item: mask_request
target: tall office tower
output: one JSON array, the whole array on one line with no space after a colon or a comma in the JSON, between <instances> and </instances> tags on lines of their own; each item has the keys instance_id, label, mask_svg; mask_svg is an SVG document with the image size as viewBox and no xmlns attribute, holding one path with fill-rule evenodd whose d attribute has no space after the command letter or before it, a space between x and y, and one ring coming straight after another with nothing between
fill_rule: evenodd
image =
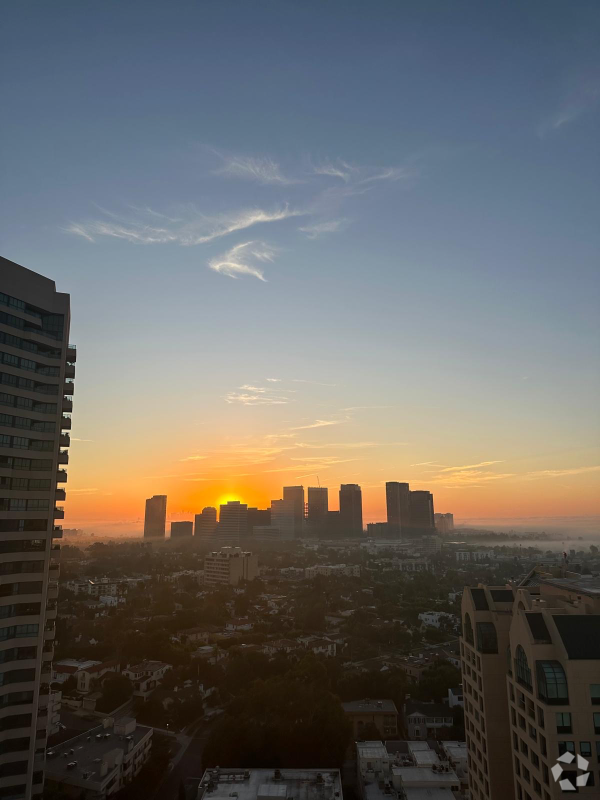
<instances>
[{"instance_id":1,"label":"tall office tower","mask_svg":"<svg viewBox=\"0 0 600 800\"><path fill-rule=\"evenodd\" d=\"M359 536L363 534L362 494L360 486L356 484L340 485L339 496L339 502L340 520L343 536Z\"/></svg>"},{"instance_id":2,"label":"tall office tower","mask_svg":"<svg viewBox=\"0 0 600 800\"><path fill-rule=\"evenodd\" d=\"M399 539L402 535L402 530L410 527L410 498L409 483L394 482L386 482L386 494L387 516L388 529L387 534L388 538Z\"/></svg>"},{"instance_id":3,"label":"tall office tower","mask_svg":"<svg viewBox=\"0 0 600 800\"><path fill-rule=\"evenodd\" d=\"M438 533L448 533L454 531L454 521L452 513L434 513L434 519L435 527Z\"/></svg>"},{"instance_id":4,"label":"tall office tower","mask_svg":"<svg viewBox=\"0 0 600 800\"><path fill-rule=\"evenodd\" d=\"M167 499L167 495L156 495L146 500L144 530L144 538L155 538L159 537L164 538L165 534Z\"/></svg>"},{"instance_id":5,"label":"tall office tower","mask_svg":"<svg viewBox=\"0 0 600 800\"><path fill-rule=\"evenodd\" d=\"M326 520L328 509L328 487L308 487L308 520L317 524L322 523Z\"/></svg>"},{"instance_id":6,"label":"tall office tower","mask_svg":"<svg viewBox=\"0 0 600 800\"><path fill-rule=\"evenodd\" d=\"M200 514L195 515L194 536L207 537L213 536L216 532L217 528L217 510L213 507L205 507Z\"/></svg>"},{"instance_id":7,"label":"tall office tower","mask_svg":"<svg viewBox=\"0 0 600 800\"><path fill-rule=\"evenodd\" d=\"M259 509L254 507L252 508L248 508L247 513L247 535L249 536L253 535L253 531L255 527L259 527L263 528L271 525L271 509Z\"/></svg>"},{"instance_id":8,"label":"tall office tower","mask_svg":"<svg viewBox=\"0 0 600 800\"><path fill-rule=\"evenodd\" d=\"M290 540L295 537L297 514L297 505L294 500L286 499L274 500L271 503L271 526L279 531L279 540Z\"/></svg>"},{"instance_id":9,"label":"tall office tower","mask_svg":"<svg viewBox=\"0 0 600 800\"><path fill-rule=\"evenodd\" d=\"M564 797L561 785L553 779L552 769L566 751L590 761L590 774L586 786L578 788L580 794L591 799L598 796L598 759L600 755L600 582L568 571L563 568L536 567L519 585L466 587L463 594L461 650L466 734L469 757L469 795L476 800L494 800L538 798L554 800ZM577 764L575 759L571 765L564 763L560 780L570 780L577 789Z\"/></svg>"},{"instance_id":10,"label":"tall office tower","mask_svg":"<svg viewBox=\"0 0 600 800\"><path fill-rule=\"evenodd\" d=\"M304 493L304 486L289 486L283 488L283 500L292 502L294 506L294 533L295 537L301 537L303 532L305 504Z\"/></svg>"},{"instance_id":11,"label":"tall office tower","mask_svg":"<svg viewBox=\"0 0 600 800\"><path fill-rule=\"evenodd\" d=\"M194 522L190 521L179 521L171 523L171 538L183 538L187 537L191 538L193 535Z\"/></svg>"},{"instance_id":12,"label":"tall office tower","mask_svg":"<svg viewBox=\"0 0 600 800\"><path fill-rule=\"evenodd\" d=\"M410 526L413 531L432 530L435 528L434 516L433 495L428 491L419 490L417 491L410 491Z\"/></svg>"},{"instance_id":13,"label":"tall office tower","mask_svg":"<svg viewBox=\"0 0 600 800\"><path fill-rule=\"evenodd\" d=\"M66 471L76 354L74 346L69 344L70 306L69 295L57 292L53 281L0 257L0 798L38 798L42 791L48 717L49 693L58 589L58 545L52 542L63 535L55 520L64 518L64 510L54 503L65 499Z\"/></svg>"},{"instance_id":14,"label":"tall office tower","mask_svg":"<svg viewBox=\"0 0 600 800\"><path fill-rule=\"evenodd\" d=\"M243 504L239 501L230 501L226 504L220 506L218 533L219 542L237 545L241 538L245 537L247 532L247 505Z\"/></svg>"}]
</instances>

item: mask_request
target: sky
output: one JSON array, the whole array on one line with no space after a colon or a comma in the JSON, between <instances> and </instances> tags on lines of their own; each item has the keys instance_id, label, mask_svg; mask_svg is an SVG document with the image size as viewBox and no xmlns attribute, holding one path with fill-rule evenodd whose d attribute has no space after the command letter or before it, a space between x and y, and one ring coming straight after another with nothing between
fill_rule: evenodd
<instances>
[{"instance_id":1,"label":"sky","mask_svg":"<svg viewBox=\"0 0 600 800\"><path fill-rule=\"evenodd\" d=\"M598 407L600 8L596 2L356 2L352 0L237 0L13 2L3 5L0 231L2 255L52 278L72 301L71 338L78 351L65 527L122 531L139 529L146 496L168 494L170 519L180 519L230 498L265 507L289 484L329 486L331 508L336 508L339 483L362 484L365 522L385 519L385 480L399 480L433 492L436 511L453 512L458 520L596 516L600 470Z\"/></svg>"}]
</instances>

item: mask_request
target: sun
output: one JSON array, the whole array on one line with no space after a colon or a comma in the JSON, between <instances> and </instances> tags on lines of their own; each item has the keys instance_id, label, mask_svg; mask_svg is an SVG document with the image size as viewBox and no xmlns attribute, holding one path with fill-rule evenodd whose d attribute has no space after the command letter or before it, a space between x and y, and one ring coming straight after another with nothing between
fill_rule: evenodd
<instances>
[{"instance_id":1,"label":"sun","mask_svg":"<svg viewBox=\"0 0 600 800\"><path fill-rule=\"evenodd\" d=\"M237 496L232 494L225 494L218 498L217 503L217 508L228 503L232 501L238 501L241 499Z\"/></svg>"}]
</instances>

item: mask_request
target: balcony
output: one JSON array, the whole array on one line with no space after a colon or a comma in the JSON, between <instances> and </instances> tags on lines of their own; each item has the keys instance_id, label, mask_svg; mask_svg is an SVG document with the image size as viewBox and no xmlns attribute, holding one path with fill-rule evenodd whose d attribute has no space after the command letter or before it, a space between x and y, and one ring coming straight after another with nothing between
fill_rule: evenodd
<instances>
[{"instance_id":1,"label":"balcony","mask_svg":"<svg viewBox=\"0 0 600 800\"><path fill-rule=\"evenodd\" d=\"M74 392L74 381L70 379L65 379L63 390L63 394L66 395L72 396Z\"/></svg>"},{"instance_id":2,"label":"balcony","mask_svg":"<svg viewBox=\"0 0 600 800\"><path fill-rule=\"evenodd\" d=\"M75 377L75 365L73 364L67 363L65 369L65 378L70 379L74 379Z\"/></svg>"},{"instance_id":3,"label":"balcony","mask_svg":"<svg viewBox=\"0 0 600 800\"><path fill-rule=\"evenodd\" d=\"M62 411L65 412L72 412L73 408L73 405L72 398L68 397L63 397L62 404Z\"/></svg>"},{"instance_id":4,"label":"balcony","mask_svg":"<svg viewBox=\"0 0 600 800\"><path fill-rule=\"evenodd\" d=\"M66 499L66 492L64 488L57 488L55 492L55 500L60 501L65 501Z\"/></svg>"},{"instance_id":5,"label":"balcony","mask_svg":"<svg viewBox=\"0 0 600 800\"><path fill-rule=\"evenodd\" d=\"M58 506L54 508L54 519L64 519L64 507L60 506Z\"/></svg>"},{"instance_id":6,"label":"balcony","mask_svg":"<svg viewBox=\"0 0 600 800\"><path fill-rule=\"evenodd\" d=\"M66 354L67 361L72 362L72 363L76 362L76 346L73 344L68 344Z\"/></svg>"},{"instance_id":7,"label":"balcony","mask_svg":"<svg viewBox=\"0 0 600 800\"><path fill-rule=\"evenodd\" d=\"M70 430L72 426L72 420L71 416L67 414L63 414L62 416L61 423L60 428L61 426L61 430Z\"/></svg>"},{"instance_id":8,"label":"balcony","mask_svg":"<svg viewBox=\"0 0 600 800\"><path fill-rule=\"evenodd\" d=\"M52 535L52 539L62 539L63 537L63 530L62 526L56 525L54 527L53 525Z\"/></svg>"},{"instance_id":9,"label":"balcony","mask_svg":"<svg viewBox=\"0 0 600 800\"><path fill-rule=\"evenodd\" d=\"M59 439L59 445L62 447L69 447L71 442L70 439L70 435L67 433L61 433Z\"/></svg>"},{"instance_id":10,"label":"balcony","mask_svg":"<svg viewBox=\"0 0 600 800\"><path fill-rule=\"evenodd\" d=\"M69 462L69 456L68 451L64 450L60 450L58 454L58 463L61 464L67 465Z\"/></svg>"},{"instance_id":11,"label":"balcony","mask_svg":"<svg viewBox=\"0 0 600 800\"><path fill-rule=\"evenodd\" d=\"M57 471L57 475L56 477L57 483L66 483L68 478L68 473L64 470L59 470Z\"/></svg>"}]
</instances>

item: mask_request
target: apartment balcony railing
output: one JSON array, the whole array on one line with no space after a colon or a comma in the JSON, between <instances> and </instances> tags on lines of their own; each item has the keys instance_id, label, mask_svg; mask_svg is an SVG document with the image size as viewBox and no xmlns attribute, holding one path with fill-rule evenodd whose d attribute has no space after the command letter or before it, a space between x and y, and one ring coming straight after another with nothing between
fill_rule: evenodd
<instances>
[{"instance_id":1,"label":"apartment balcony railing","mask_svg":"<svg viewBox=\"0 0 600 800\"><path fill-rule=\"evenodd\" d=\"M68 464L69 460L69 456L68 451L64 450L60 450L58 454L58 463L61 464Z\"/></svg>"},{"instance_id":2,"label":"apartment balcony railing","mask_svg":"<svg viewBox=\"0 0 600 800\"><path fill-rule=\"evenodd\" d=\"M65 412L72 412L73 408L73 402L71 397L63 397L62 404L62 411Z\"/></svg>"},{"instance_id":3,"label":"apartment balcony railing","mask_svg":"<svg viewBox=\"0 0 600 800\"><path fill-rule=\"evenodd\" d=\"M70 415L68 414L63 414L61 420L61 430L70 430L72 426L72 419Z\"/></svg>"},{"instance_id":4,"label":"apartment balcony railing","mask_svg":"<svg viewBox=\"0 0 600 800\"><path fill-rule=\"evenodd\" d=\"M57 519L64 519L64 507L60 506L58 506L54 508L54 518Z\"/></svg>"},{"instance_id":5,"label":"apartment balcony railing","mask_svg":"<svg viewBox=\"0 0 600 800\"><path fill-rule=\"evenodd\" d=\"M68 478L68 473L64 470L58 470L56 479L58 483L66 483Z\"/></svg>"},{"instance_id":6,"label":"apartment balcony railing","mask_svg":"<svg viewBox=\"0 0 600 800\"><path fill-rule=\"evenodd\" d=\"M63 530L62 526L54 525L56 526L53 526L52 534L52 538L55 539L59 539L63 538Z\"/></svg>"},{"instance_id":7,"label":"apartment balcony railing","mask_svg":"<svg viewBox=\"0 0 600 800\"><path fill-rule=\"evenodd\" d=\"M72 344L68 344L66 353L66 357L69 362L76 362L76 356L77 354L76 345Z\"/></svg>"},{"instance_id":8,"label":"apartment balcony railing","mask_svg":"<svg viewBox=\"0 0 600 800\"><path fill-rule=\"evenodd\" d=\"M63 394L66 395L72 396L74 392L74 381L71 379L66 378L64 383Z\"/></svg>"},{"instance_id":9,"label":"apartment balcony railing","mask_svg":"<svg viewBox=\"0 0 600 800\"><path fill-rule=\"evenodd\" d=\"M55 499L58 500L62 501L66 500L66 493L65 489L61 488L57 488L55 491Z\"/></svg>"},{"instance_id":10,"label":"apartment balcony railing","mask_svg":"<svg viewBox=\"0 0 600 800\"><path fill-rule=\"evenodd\" d=\"M62 447L69 447L71 442L70 441L70 435L67 433L61 433L59 439L59 445Z\"/></svg>"},{"instance_id":11,"label":"apartment balcony railing","mask_svg":"<svg viewBox=\"0 0 600 800\"><path fill-rule=\"evenodd\" d=\"M74 379L75 377L75 368L74 364L71 364L67 363L65 369L65 377L68 379Z\"/></svg>"}]
</instances>

